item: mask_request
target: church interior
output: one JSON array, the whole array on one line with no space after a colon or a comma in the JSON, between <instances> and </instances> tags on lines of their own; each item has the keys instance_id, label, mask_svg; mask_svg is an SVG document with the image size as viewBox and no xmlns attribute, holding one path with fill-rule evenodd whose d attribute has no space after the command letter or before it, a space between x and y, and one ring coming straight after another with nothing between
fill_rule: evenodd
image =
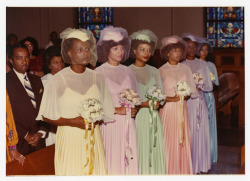
<instances>
[{"instance_id":1,"label":"church interior","mask_svg":"<svg viewBox=\"0 0 250 181\"><path fill-rule=\"evenodd\" d=\"M243 41L238 48L233 45L224 46L219 47L217 43L213 50L214 62L217 69L220 85L213 89L216 102L218 143L218 162L212 164L212 169L203 175L245 174L245 84L244 27L242 27ZM118 27L122 27L126 29L129 34L141 29L148 29L153 31L158 37L158 41L155 53L150 60L152 65L158 68L165 64L160 55L160 40L166 36L176 35L180 36L184 33L189 32L195 34L200 37L208 37L209 26L211 21L207 19L209 10L205 7L114 7L112 10L112 19L106 24ZM54 31L60 34L66 27L76 28L88 26L81 19L80 8L74 7L6 7L6 35L13 33L21 40L27 36L35 37L38 42L40 55L44 52L44 48L48 41L50 32ZM53 161L54 145L33 153L26 157L26 164L21 168L17 161L6 164L6 176L17 175L54 175L54 166ZM236 31L228 28L223 33L231 33ZM102 12L96 11L96 16ZM242 20L244 25L244 17Z\"/></svg>"}]
</instances>

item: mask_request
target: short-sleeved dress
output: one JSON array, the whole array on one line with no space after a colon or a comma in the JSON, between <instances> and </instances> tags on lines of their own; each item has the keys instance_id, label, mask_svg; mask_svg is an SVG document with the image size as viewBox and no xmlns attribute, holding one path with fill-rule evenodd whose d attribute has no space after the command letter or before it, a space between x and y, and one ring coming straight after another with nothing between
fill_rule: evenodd
<instances>
[{"instance_id":1,"label":"short-sleeved dress","mask_svg":"<svg viewBox=\"0 0 250 181\"><path fill-rule=\"evenodd\" d=\"M139 174L165 174L166 172L165 166L166 166L165 158L165 154L163 130L162 122L158 111L154 111L150 114L149 108L141 108L137 114L135 119L137 135L138 150ZM147 65L143 67L137 67L133 64L129 66L135 74L140 92L141 97L143 102L149 100L145 96L148 89L154 85L158 85L163 90L160 76L159 71L155 68L151 66Z\"/></svg>"},{"instance_id":2,"label":"short-sleeved dress","mask_svg":"<svg viewBox=\"0 0 250 181\"><path fill-rule=\"evenodd\" d=\"M190 121L191 134L192 144L192 160L194 173L207 172L211 167L211 156L210 143L209 126L208 113L208 109L205 97L203 92L212 91L212 83L209 71L207 66L205 62L199 59L195 58L194 60L184 60L182 63L190 67L192 73L197 73L195 72L201 73L205 80L202 90L198 90L198 98L194 99L190 98L187 102Z\"/></svg>"},{"instance_id":3,"label":"short-sleeved dress","mask_svg":"<svg viewBox=\"0 0 250 181\"><path fill-rule=\"evenodd\" d=\"M166 168L166 174L193 174L192 159L191 151L192 143L190 135L190 123L188 114L187 105L185 99L182 105L181 101L175 102L166 102L164 106L160 111L161 118L163 123L163 127L165 142ZM165 93L167 97L174 97L176 94L176 85L179 81L183 81L187 82L190 86L191 90L191 98L197 97L197 93L196 89L190 68L183 64L179 63L176 65L170 65L168 62L161 67L159 69ZM180 124L181 121L184 121L184 129L181 129Z\"/></svg>"},{"instance_id":4,"label":"short-sleeved dress","mask_svg":"<svg viewBox=\"0 0 250 181\"><path fill-rule=\"evenodd\" d=\"M217 162L218 158L218 150L217 133L217 129L216 112L216 108L214 95L213 91L209 91L211 92L205 92L205 95L208 107L209 125L211 149L211 161L212 163ZM215 78L213 81L216 86L220 85L219 84L217 72L215 65L211 62L206 62L210 72L213 74L214 74Z\"/></svg>"},{"instance_id":5,"label":"short-sleeved dress","mask_svg":"<svg viewBox=\"0 0 250 181\"><path fill-rule=\"evenodd\" d=\"M103 106L105 116L104 121L110 121L114 119L114 109L109 91L108 90L104 78L99 74L87 68L84 73L78 74L72 71L72 70L69 66L56 74L52 80L48 83L45 89L39 113L37 119L42 119L41 115L52 120L56 120L60 118L74 118L81 115L77 112L80 103L83 99L90 98L98 99ZM68 126L58 126L56 135L55 152L55 175L88 175L90 172L90 164L87 160L90 153L90 131L88 131L88 139L84 139L85 130L79 128ZM94 130L94 162L93 160L94 168L92 174L97 175L102 175L106 174L106 165L103 142L98 124ZM86 144L88 144L89 149L86 148Z\"/></svg>"},{"instance_id":6,"label":"short-sleeved dress","mask_svg":"<svg viewBox=\"0 0 250 181\"><path fill-rule=\"evenodd\" d=\"M121 115L115 114L115 121L106 124L102 124L100 129L102 134L104 143L107 166L108 175L138 175L138 164L137 143L135 120L132 117L129 122L128 128L126 131L126 119L128 119L126 115ZM130 68L123 65L113 66L106 62L100 66L96 68L96 71L100 72L106 79L108 86L112 96L114 107L121 107L118 96L119 93L128 88L133 90L138 93L138 89L136 80L135 76L133 72ZM132 152L132 156L128 159L129 149L127 149L128 142ZM130 136L127 138L127 132L127 130Z\"/></svg>"}]
</instances>

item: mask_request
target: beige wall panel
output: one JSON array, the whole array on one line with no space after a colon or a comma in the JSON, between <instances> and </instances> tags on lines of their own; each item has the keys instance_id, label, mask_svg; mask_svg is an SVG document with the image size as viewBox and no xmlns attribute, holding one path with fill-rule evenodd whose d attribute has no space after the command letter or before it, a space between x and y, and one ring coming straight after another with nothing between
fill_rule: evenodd
<instances>
[{"instance_id":1,"label":"beige wall panel","mask_svg":"<svg viewBox=\"0 0 250 181\"><path fill-rule=\"evenodd\" d=\"M204 32L204 21L203 8L201 7L177 7L173 8L173 33L180 36L184 33L187 32L193 33L197 35L202 37L205 36Z\"/></svg>"}]
</instances>

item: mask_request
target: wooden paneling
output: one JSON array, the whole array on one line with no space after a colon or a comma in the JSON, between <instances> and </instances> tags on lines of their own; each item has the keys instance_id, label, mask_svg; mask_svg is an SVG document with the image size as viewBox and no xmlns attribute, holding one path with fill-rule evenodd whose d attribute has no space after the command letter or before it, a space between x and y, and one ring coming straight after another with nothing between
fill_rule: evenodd
<instances>
[{"instance_id":1,"label":"wooden paneling","mask_svg":"<svg viewBox=\"0 0 250 181\"><path fill-rule=\"evenodd\" d=\"M239 102L239 125L240 127L244 127L245 123L245 78L244 57L244 50L242 49L215 49L213 54L215 58L215 64L217 69L218 75L218 76L226 72L231 72L235 73L239 81L240 87L240 91L239 98L237 98ZM230 108L231 100L228 104L223 107L220 111L224 111L224 114L229 114L231 113Z\"/></svg>"},{"instance_id":2,"label":"wooden paneling","mask_svg":"<svg viewBox=\"0 0 250 181\"><path fill-rule=\"evenodd\" d=\"M54 158L55 146L54 144L45 148L25 156L26 157L24 165L22 167L16 160L6 164L6 176L17 175L55 175L54 164Z\"/></svg>"}]
</instances>

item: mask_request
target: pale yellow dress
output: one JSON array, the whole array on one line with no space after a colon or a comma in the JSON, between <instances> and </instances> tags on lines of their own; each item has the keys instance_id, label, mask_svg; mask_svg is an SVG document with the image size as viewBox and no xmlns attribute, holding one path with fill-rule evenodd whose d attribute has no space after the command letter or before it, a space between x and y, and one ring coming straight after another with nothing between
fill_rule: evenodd
<instances>
[{"instance_id":1,"label":"pale yellow dress","mask_svg":"<svg viewBox=\"0 0 250 181\"><path fill-rule=\"evenodd\" d=\"M59 73L54 78L58 80L52 80L47 86L46 84L44 95L38 117L42 115L53 120L60 117L67 118L74 118L80 115L77 111L78 107L82 99L89 98L94 98L99 100L103 105L105 116L104 121L110 121L113 119L114 109L111 98L107 89L105 81L100 74L88 69L82 74L76 74L69 67ZM84 139L85 130L79 128L67 126L59 126L56 133L55 154L55 175L88 175L90 172L90 162L87 163L87 158L90 154L90 130L89 133L88 139ZM96 175L105 175L107 172L106 167L106 163L102 138L99 127L97 125L94 130L94 158L93 162L94 168L91 174ZM86 144L88 144L88 153L86 150ZM50 89L56 89L54 91ZM52 103L53 107L50 107ZM48 110L52 108L52 111Z\"/></svg>"}]
</instances>

